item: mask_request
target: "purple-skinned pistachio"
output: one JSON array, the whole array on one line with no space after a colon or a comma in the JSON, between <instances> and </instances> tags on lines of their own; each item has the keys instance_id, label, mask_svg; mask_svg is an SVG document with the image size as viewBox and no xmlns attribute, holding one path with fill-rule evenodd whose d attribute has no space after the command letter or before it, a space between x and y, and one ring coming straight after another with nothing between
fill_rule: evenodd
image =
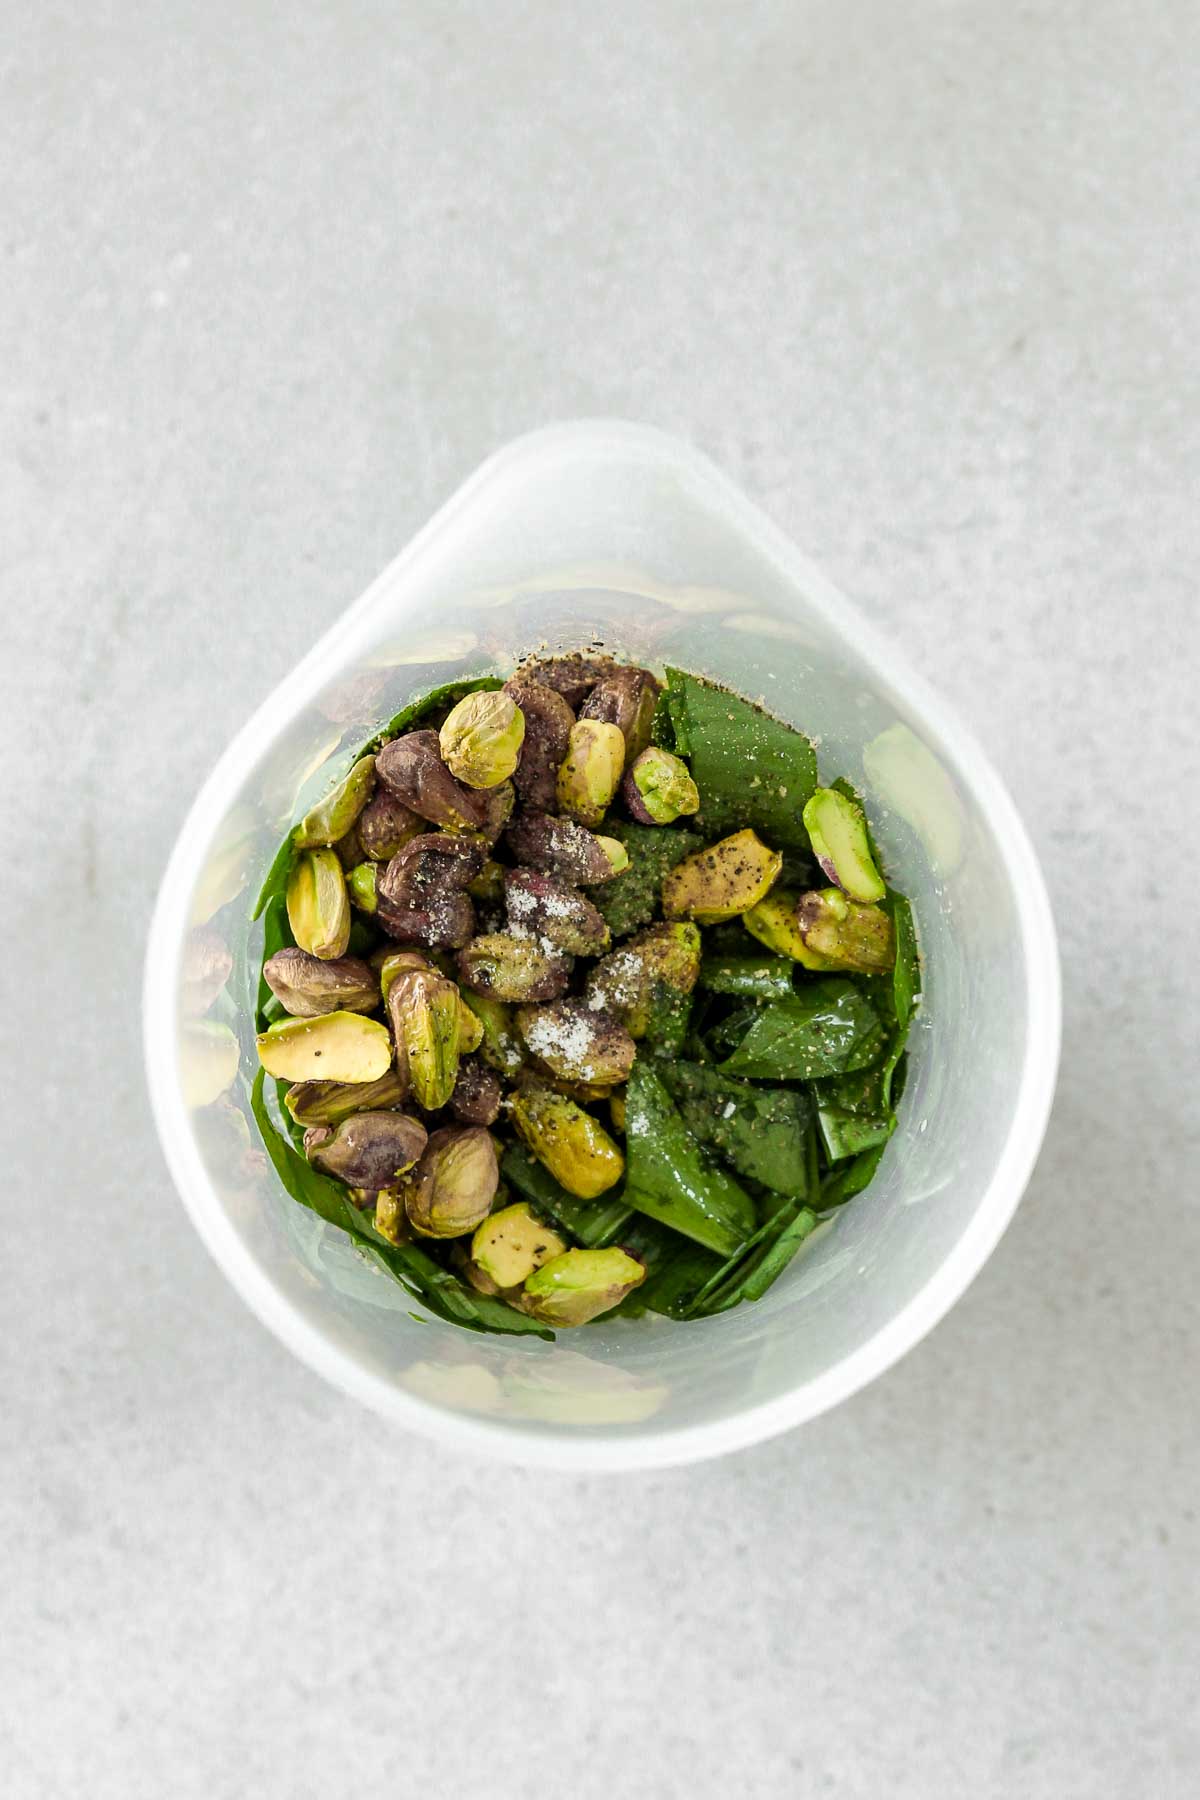
<instances>
[{"instance_id":1,"label":"purple-skinned pistachio","mask_svg":"<svg viewBox=\"0 0 1200 1800\"><path fill-rule=\"evenodd\" d=\"M438 732L428 729L411 732L386 743L376 755L376 776L405 807L427 821L454 832L480 831L488 815L484 795L458 781L441 759Z\"/></svg>"},{"instance_id":2,"label":"purple-skinned pistachio","mask_svg":"<svg viewBox=\"0 0 1200 1800\"><path fill-rule=\"evenodd\" d=\"M538 870L520 868L504 871L504 886L509 932L519 936L532 936L541 943L566 954L577 955L597 955L609 948L610 932L604 919L595 906L579 891L557 877Z\"/></svg>"},{"instance_id":3,"label":"purple-skinned pistachio","mask_svg":"<svg viewBox=\"0 0 1200 1800\"><path fill-rule=\"evenodd\" d=\"M556 818L548 814L522 811L508 828L507 841L514 856L519 863L559 876L568 883L589 886L608 881L628 867L628 852L615 840L592 833L573 820Z\"/></svg>"},{"instance_id":4,"label":"purple-skinned pistachio","mask_svg":"<svg viewBox=\"0 0 1200 1800\"><path fill-rule=\"evenodd\" d=\"M650 743L653 717L661 686L650 672L640 668L622 667L614 670L596 685L581 709L580 719L603 721L615 725L621 730L625 745L625 762L632 763Z\"/></svg>"},{"instance_id":5,"label":"purple-skinned pistachio","mask_svg":"<svg viewBox=\"0 0 1200 1800\"><path fill-rule=\"evenodd\" d=\"M574 712L563 696L530 675L519 673L507 681L504 690L520 708L525 720L525 738L513 779L517 793L524 804L535 810L550 811L555 805L557 772L567 753L571 729L575 722Z\"/></svg>"}]
</instances>

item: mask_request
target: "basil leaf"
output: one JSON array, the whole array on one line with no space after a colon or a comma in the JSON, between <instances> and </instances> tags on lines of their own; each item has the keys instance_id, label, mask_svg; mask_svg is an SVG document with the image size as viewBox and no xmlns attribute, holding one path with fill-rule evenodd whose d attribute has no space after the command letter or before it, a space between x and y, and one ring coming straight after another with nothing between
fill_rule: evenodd
<instances>
[{"instance_id":1,"label":"basil leaf","mask_svg":"<svg viewBox=\"0 0 1200 1800\"><path fill-rule=\"evenodd\" d=\"M821 1183L819 1207L824 1212L843 1204L864 1190L874 1177L887 1144L881 1143L862 1152L826 1178Z\"/></svg>"},{"instance_id":2,"label":"basil leaf","mask_svg":"<svg viewBox=\"0 0 1200 1800\"><path fill-rule=\"evenodd\" d=\"M751 825L774 848L808 849L809 841L802 819L803 807L817 787L817 758L812 743L802 733L735 694L676 669L666 669L670 715L675 724L677 751L687 757L702 800L697 823L710 840Z\"/></svg>"},{"instance_id":3,"label":"basil leaf","mask_svg":"<svg viewBox=\"0 0 1200 1800\"><path fill-rule=\"evenodd\" d=\"M689 1316L701 1317L711 1312L723 1310L733 1302L728 1297L760 1262L780 1234L800 1210L798 1202L789 1199L776 1209L747 1243L742 1250L716 1267L708 1280L693 1297Z\"/></svg>"},{"instance_id":4,"label":"basil leaf","mask_svg":"<svg viewBox=\"0 0 1200 1800\"><path fill-rule=\"evenodd\" d=\"M665 1087L643 1056L634 1063L626 1089L627 1203L710 1249L728 1255L739 1248L755 1229L755 1209L749 1195L721 1169L706 1162L697 1142L686 1129Z\"/></svg>"},{"instance_id":5,"label":"basil leaf","mask_svg":"<svg viewBox=\"0 0 1200 1800\"><path fill-rule=\"evenodd\" d=\"M271 900L285 895L294 855L294 842L298 829L298 825L290 830L277 851L268 871L250 916L252 923L260 917Z\"/></svg>"},{"instance_id":6,"label":"basil leaf","mask_svg":"<svg viewBox=\"0 0 1200 1800\"><path fill-rule=\"evenodd\" d=\"M720 994L764 1000L786 998L794 992L793 972L795 965L785 957L759 956L737 956L723 957L706 956L701 968L700 985Z\"/></svg>"},{"instance_id":7,"label":"basil leaf","mask_svg":"<svg viewBox=\"0 0 1200 1800\"><path fill-rule=\"evenodd\" d=\"M283 893L277 893L268 900L264 921L261 959L262 965L280 949L292 945L294 940L287 914L285 897ZM259 968L256 1008L256 1030L262 1032L283 1011Z\"/></svg>"},{"instance_id":8,"label":"basil leaf","mask_svg":"<svg viewBox=\"0 0 1200 1800\"><path fill-rule=\"evenodd\" d=\"M875 1007L852 981L838 977L808 981L794 997L760 1007L734 1052L721 1065L725 1072L763 1079L806 1080L866 1067L877 1058L885 1043L885 1031Z\"/></svg>"},{"instance_id":9,"label":"basil leaf","mask_svg":"<svg viewBox=\"0 0 1200 1800\"><path fill-rule=\"evenodd\" d=\"M808 1099L799 1091L755 1087L750 1082L734 1079L701 1064L678 1061L658 1066L660 1078L678 1107L683 1123L702 1144L722 1157L737 1173L774 1191L800 1199L807 1195L806 1144L812 1110Z\"/></svg>"},{"instance_id":10,"label":"basil leaf","mask_svg":"<svg viewBox=\"0 0 1200 1800\"><path fill-rule=\"evenodd\" d=\"M869 1149L886 1144L893 1131L895 1123L894 1115L854 1113L834 1106L820 1106L816 1115L826 1157L831 1163L842 1161Z\"/></svg>"},{"instance_id":11,"label":"basil leaf","mask_svg":"<svg viewBox=\"0 0 1200 1800\"><path fill-rule=\"evenodd\" d=\"M889 889L883 908L892 916L896 953L893 975L893 1002L897 1023L903 1031L910 1022L920 987L920 967L917 943L911 905L903 895Z\"/></svg>"}]
</instances>

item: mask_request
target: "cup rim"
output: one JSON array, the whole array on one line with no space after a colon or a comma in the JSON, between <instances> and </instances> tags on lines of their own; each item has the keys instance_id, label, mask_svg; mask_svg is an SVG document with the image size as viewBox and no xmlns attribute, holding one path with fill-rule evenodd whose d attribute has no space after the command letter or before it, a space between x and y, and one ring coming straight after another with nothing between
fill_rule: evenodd
<instances>
[{"instance_id":1,"label":"cup rim","mask_svg":"<svg viewBox=\"0 0 1200 1800\"><path fill-rule=\"evenodd\" d=\"M176 1188L202 1241L243 1300L271 1332L315 1372L383 1417L441 1443L519 1465L583 1472L630 1471L683 1465L747 1448L819 1416L885 1372L926 1336L958 1300L985 1264L1016 1211L1040 1151L1052 1106L1061 1045L1061 977L1052 911L1036 853L1007 788L974 736L896 647L874 628L780 528L699 450L656 428L615 419L584 419L542 428L508 442L484 461L256 709L223 752L187 813L164 873L148 937L143 990L145 1073L158 1135ZM416 569L488 484L546 456L594 452L606 444L625 454L638 453L673 464L805 591L807 604L853 641L939 738L992 824L1011 878L1027 970L1025 1054L1008 1134L974 1215L946 1258L918 1293L849 1357L787 1393L717 1420L656 1431L650 1426L533 1427L460 1414L387 1383L301 1316L261 1270L216 1199L192 1137L179 1079L173 985L161 977L179 956L198 867L197 845L206 845L235 795L249 753L259 753L321 684L329 652L351 622L373 606L379 588Z\"/></svg>"}]
</instances>

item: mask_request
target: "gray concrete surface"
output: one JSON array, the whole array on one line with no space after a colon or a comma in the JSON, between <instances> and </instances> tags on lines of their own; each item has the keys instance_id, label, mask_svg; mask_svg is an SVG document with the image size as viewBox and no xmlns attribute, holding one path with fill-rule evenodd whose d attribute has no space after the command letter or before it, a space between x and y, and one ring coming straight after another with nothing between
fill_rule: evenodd
<instances>
[{"instance_id":1,"label":"gray concrete surface","mask_svg":"<svg viewBox=\"0 0 1200 1800\"><path fill-rule=\"evenodd\" d=\"M0 291L3 551L5 1219L0 1490L0 1784L8 1800L523 1794L1161 1800L1200 1787L1196 1628L1197 1020L1194 880L1200 367L1198 12L1188 3L652 4L127 5L8 9L0 119L5 184ZM159 871L190 795L245 712L489 448L539 421L597 411L644 418L693 437L799 538L970 715L1010 781L1043 855L1061 926L1068 1010L1062 1087L1043 1159L1019 1217L976 1286L932 1338L870 1391L797 1435L718 1465L616 1483L488 1469L388 1433L293 1362L237 1303L183 1219L152 1135L140 1074L137 981Z\"/></svg>"}]
</instances>

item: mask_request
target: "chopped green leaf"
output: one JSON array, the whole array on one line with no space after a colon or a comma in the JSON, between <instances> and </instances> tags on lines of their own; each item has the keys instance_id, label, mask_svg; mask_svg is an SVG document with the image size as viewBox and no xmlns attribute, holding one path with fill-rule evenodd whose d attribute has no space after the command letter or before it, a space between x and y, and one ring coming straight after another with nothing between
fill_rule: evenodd
<instances>
[{"instance_id":1,"label":"chopped green leaf","mask_svg":"<svg viewBox=\"0 0 1200 1800\"><path fill-rule=\"evenodd\" d=\"M911 906L906 897L890 889L883 907L892 917L896 950L895 964L892 976L895 1014L900 1028L905 1030L910 1022L920 985L920 971L918 950Z\"/></svg>"},{"instance_id":2,"label":"chopped green leaf","mask_svg":"<svg viewBox=\"0 0 1200 1800\"><path fill-rule=\"evenodd\" d=\"M272 899L285 895L294 855L294 843L299 827L295 826L290 830L279 847L269 868L250 916L252 922L258 919Z\"/></svg>"},{"instance_id":3,"label":"chopped green leaf","mask_svg":"<svg viewBox=\"0 0 1200 1800\"><path fill-rule=\"evenodd\" d=\"M833 1106L819 1106L817 1116L822 1142L827 1158L831 1162L842 1161L863 1151L886 1143L894 1127L894 1116L853 1113Z\"/></svg>"},{"instance_id":4,"label":"chopped green leaf","mask_svg":"<svg viewBox=\"0 0 1200 1800\"><path fill-rule=\"evenodd\" d=\"M789 959L781 957L744 955L725 957L706 956L701 969L700 984L715 993L764 1000L786 998L794 992L793 971L795 966Z\"/></svg>"},{"instance_id":5,"label":"chopped green leaf","mask_svg":"<svg viewBox=\"0 0 1200 1800\"><path fill-rule=\"evenodd\" d=\"M799 1091L758 1087L703 1065L679 1061L658 1065L658 1074L676 1104L685 1125L699 1141L730 1164L737 1173L774 1191L800 1199L807 1194L806 1142L811 1116L810 1101Z\"/></svg>"},{"instance_id":6,"label":"chopped green leaf","mask_svg":"<svg viewBox=\"0 0 1200 1800\"><path fill-rule=\"evenodd\" d=\"M775 1002L759 1008L733 1053L721 1064L727 1073L762 1079L806 1080L866 1067L877 1058L885 1043L885 1033L876 1009L851 979L830 978L810 981L791 999Z\"/></svg>"},{"instance_id":7,"label":"chopped green leaf","mask_svg":"<svg viewBox=\"0 0 1200 1800\"><path fill-rule=\"evenodd\" d=\"M817 764L814 746L802 733L737 695L676 669L665 671L679 754L687 756L702 799L697 823L711 840L751 825L773 849L808 849L808 836L802 821L803 807L817 786Z\"/></svg>"},{"instance_id":8,"label":"chopped green leaf","mask_svg":"<svg viewBox=\"0 0 1200 1800\"><path fill-rule=\"evenodd\" d=\"M688 1132L668 1093L645 1057L635 1060L626 1090L627 1181L624 1197L629 1204L710 1249L728 1255L739 1248L755 1229L755 1208L749 1195L721 1169L706 1161L697 1141Z\"/></svg>"},{"instance_id":9,"label":"chopped green leaf","mask_svg":"<svg viewBox=\"0 0 1200 1800\"><path fill-rule=\"evenodd\" d=\"M651 986L647 1009L647 1021L643 1044L666 1056L679 1055L687 1038L692 1010L693 996L689 993L682 993L665 982L653 981Z\"/></svg>"},{"instance_id":10,"label":"chopped green leaf","mask_svg":"<svg viewBox=\"0 0 1200 1800\"><path fill-rule=\"evenodd\" d=\"M864 1150L833 1173L824 1178L821 1184L819 1206L822 1212L840 1206L864 1190L875 1174L886 1147L886 1142Z\"/></svg>"}]
</instances>

